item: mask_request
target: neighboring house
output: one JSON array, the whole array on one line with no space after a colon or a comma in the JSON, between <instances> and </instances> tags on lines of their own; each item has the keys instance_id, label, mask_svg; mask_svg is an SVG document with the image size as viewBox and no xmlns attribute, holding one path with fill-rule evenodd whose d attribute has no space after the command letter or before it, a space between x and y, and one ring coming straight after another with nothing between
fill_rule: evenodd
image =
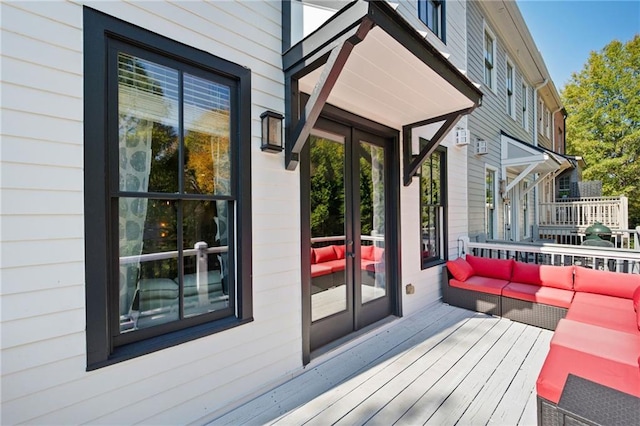
<instances>
[{"instance_id":1,"label":"neighboring house","mask_svg":"<svg viewBox=\"0 0 640 426\"><path fill-rule=\"evenodd\" d=\"M367 3L274 1L176 2L5 2L1 2L2 28L2 423L70 424L81 423L203 423L318 362L318 351L377 326L380 319L410 315L438 300L442 263L457 252L457 239L467 233L466 151L455 146L452 130L481 103L482 93L465 75L466 3L436 2ZM262 136L282 133L274 113L284 114L285 151L262 152Z\"/></svg>"},{"instance_id":2,"label":"neighboring house","mask_svg":"<svg viewBox=\"0 0 640 426\"><path fill-rule=\"evenodd\" d=\"M480 235L485 238L517 241L538 237L531 232L537 223L539 201L552 196L554 177L572 165L560 153L564 153L564 124L561 101L544 63L515 2L507 1L493 1L489 2L469 1L467 5L467 47L468 75L472 80L482 82L483 105L468 117L468 127L471 143L468 150L469 235Z\"/></svg>"}]
</instances>

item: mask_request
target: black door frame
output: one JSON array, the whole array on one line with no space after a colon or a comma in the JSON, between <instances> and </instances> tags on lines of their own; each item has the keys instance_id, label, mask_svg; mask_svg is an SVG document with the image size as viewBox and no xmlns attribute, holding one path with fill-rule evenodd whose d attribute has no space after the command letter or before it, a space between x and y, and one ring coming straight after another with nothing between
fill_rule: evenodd
<instances>
[{"instance_id":1,"label":"black door frame","mask_svg":"<svg viewBox=\"0 0 640 426\"><path fill-rule=\"evenodd\" d=\"M350 127L355 131L359 130L389 140L385 148L387 159L385 166L386 198L388 202L386 206L387 226L385 252L389 253L386 258L390 290L391 315L402 317L402 295L400 259L400 168L399 147L400 135L399 131L330 105L325 105L321 115L322 120L327 120ZM310 182L309 169L302 166L300 170L301 190L301 265L310 265L309 243L311 239L310 222ZM309 364L311 358L311 307L310 268L301 267L302 305L302 329L303 365ZM302 164L307 164L309 160L309 144L306 143L301 155ZM305 96L303 102L309 97Z\"/></svg>"}]
</instances>

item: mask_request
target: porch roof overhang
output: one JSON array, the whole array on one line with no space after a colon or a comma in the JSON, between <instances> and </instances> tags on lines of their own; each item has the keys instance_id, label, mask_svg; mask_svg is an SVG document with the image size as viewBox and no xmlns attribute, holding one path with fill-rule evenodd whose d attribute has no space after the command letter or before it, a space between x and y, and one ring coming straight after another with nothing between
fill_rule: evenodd
<instances>
[{"instance_id":1,"label":"porch roof overhang","mask_svg":"<svg viewBox=\"0 0 640 426\"><path fill-rule=\"evenodd\" d=\"M545 177L555 173L559 173L572 166L568 159L561 155L545 148L532 145L517 139L501 131L501 150L502 154L501 163L503 170L503 177L509 172L517 174L516 178L511 181L506 187L504 191L506 194L523 179L532 174L537 174L538 178L534 181L534 185L529 188L530 191Z\"/></svg>"},{"instance_id":2,"label":"porch roof overhang","mask_svg":"<svg viewBox=\"0 0 640 426\"><path fill-rule=\"evenodd\" d=\"M286 168L296 168L300 153L323 107L326 103L392 128L410 132L412 128L432 123L442 123L441 128L414 158L411 152L411 139L404 135L403 148L405 159L405 185L415 173L421 163L462 116L469 113L481 103L482 93L463 73L456 68L433 46L386 2L370 2L358 0L346 6L316 30L283 54L283 67L285 74ZM306 93L310 95L306 105L302 105L299 93Z\"/></svg>"}]
</instances>

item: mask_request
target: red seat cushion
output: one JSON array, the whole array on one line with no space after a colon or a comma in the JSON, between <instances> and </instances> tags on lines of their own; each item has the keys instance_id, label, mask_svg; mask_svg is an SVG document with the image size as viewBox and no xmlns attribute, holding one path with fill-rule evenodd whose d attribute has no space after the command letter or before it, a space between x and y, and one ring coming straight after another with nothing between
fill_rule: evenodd
<instances>
[{"instance_id":1,"label":"red seat cushion","mask_svg":"<svg viewBox=\"0 0 640 426\"><path fill-rule=\"evenodd\" d=\"M454 287L491 294L496 295L501 295L503 287L507 285L509 281L479 276L473 276L464 281L459 281L455 279L451 279L449 282L450 286Z\"/></svg>"},{"instance_id":2,"label":"red seat cushion","mask_svg":"<svg viewBox=\"0 0 640 426\"><path fill-rule=\"evenodd\" d=\"M566 319L599 326L628 333L634 333L637 331L636 314L632 309L632 300L601 295L595 295L587 293L577 293L566 316ZM597 296L593 299L600 299L601 303L592 303L592 299L587 302L581 302L580 295L584 295Z\"/></svg>"},{"instance_id":3,"label":"red seat cushion","mask_svg":"<svg viewBox=\"0 0 640 426\"><path fill-rule=\"evenodd\" d=\"M555 403L559 401L568 374L573 374L635 396L640 396L640 373L637 362L637 357L640 350L640 339L635 335L569 320L561 319L551 341L551 348L540 373L536 384L538 395Z\"/></svg>"},{"instance_id":4,"label":"red seat cushion","mask_svg":"<svg viewBox=\"0 0 640 426\"><path fill-rule=\"evenodd\" d=\"M452 261L447 261L446 265L449 271L454 278L459 281L466 281L470 277L474 275L474 271L470 264L463 258L460 257Z\"/></svg>"},{"instance_id":5,"label":"red seat cushion","mask_svg":"<svg viewBox=\"0 0 640 426\"><path fill-rule=\"evenodd\" d=\"M573 290L573 276L574 266L563 266L543 265L531 264L520 262L514 262L511 280L513 282L550 287L568 290Z\"/></svg>"},{"instance_id":6,"label":"red seat cushion","mask_svg":"<svg viewBox=\"0 0 640 426\"><path fill-rule=\"evenodd\" d=\"M502 289L502 296L548 305L564 308L569 308L574 295L573 291L551 287L547 287L536 285L517 283L511 282Z\"/></svg>"},{"instance_id":7,"label":"red seat cushion","mask_svg":"<svg viewBox=\"0 0 640 426\"><path fill-rule=\"evenodd\" d=\"M640 274L630 274L595 270L583 267L575 267L574 291L579 292L595 293L624 298L633 299L634 290L640 285Z\"/></svg>"},{"instance_id":8,"label":"red seat cushion","mask_svg":"<svg viewBox=\"0 0 640 426\"><path fill-rule=\"evenodd\" d=\"M509 281L511 278L512 270L514 262L513 259L499 259L485 258L467 255L466 260L472 267L475 275Z\"/></svg>"},{"instance_id":9,"label":"red seat cushion","mask_svg":"<svg viewBox=\"0 0 640 426\"><path fill-rule=\"evenodd\" d=\"M573 374L635 396L640 396L640 371L637 364L633 367L625 363L621 364L616 361L562 346L554 345L549 351L538 377L536 384L537 395L554 403L558 403L569 373Z\"/></svg>"},{"instance_id":10,"label":"red seat cushion","mask_svg":"<svg viewBox=\"0 0 640 426\"><path fill-rule=\"evenodd\" d=\"M337 256L336 252L332 246L327 246L314 249L315 253L316 263L320 264L321 263L333 260L337 260Z\"/></svg>"},{"instance_id":11,"label":"red seat cushion","mask_svg":"<svg viewBox=\"0 0 640 426\"><path fill-rule=\"evenodd\" d=\"M346 263L345 259L336 259L338 260L333 260L324 262L320 265L330 267L332 272L338 272L344 270L346 267Z\"/></svg>"},{"instance_id":12,"label":"red seat cushion","mask_svg":"<svg viewBox=\"0 0 640 426\"><path fill-rule=\"evenodd\" d=\"M599 357L611 360L621 364L625 364L633 367L637 367L637 357L640 352L640 336L636 333L627 333L594 325L571 320L565 318L559 321L558 325L551 340L551 346L562 346ZM597 364L592 367L596 368Z\"/></svg>"},{"instance_id":13,"label":"red seat cushion","mask_svg":"<svg viewBox=\"0 0 640 426\"><path fill-rule=\"evenodd\" d=\"M332 273L332 271L331 267L323 265L317 264L312 264L311 267L311 276L312 278L330 274Z\"/></svg>"}]
</instances>

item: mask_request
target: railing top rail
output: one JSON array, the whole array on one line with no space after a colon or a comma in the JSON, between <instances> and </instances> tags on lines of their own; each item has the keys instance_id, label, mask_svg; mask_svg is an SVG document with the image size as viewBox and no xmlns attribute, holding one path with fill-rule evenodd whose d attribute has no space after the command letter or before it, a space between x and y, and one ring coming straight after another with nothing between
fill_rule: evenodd
<instances>
[{"instance_id":1,"label":"railing top rail","mask_svg":"<svg viewBox=\"0 0 640 426\"><path fill-rule=\"evenodd\" d=\"M545 243L541 245L513 243L509 242L468 242L468 249L480 249L504 251L537 253L546 254L554 254L571 256L590 257L600 257L610 259L640 261L640 252L625 249L602 247L591 247Z\"/></svg>"}]
</instances>

